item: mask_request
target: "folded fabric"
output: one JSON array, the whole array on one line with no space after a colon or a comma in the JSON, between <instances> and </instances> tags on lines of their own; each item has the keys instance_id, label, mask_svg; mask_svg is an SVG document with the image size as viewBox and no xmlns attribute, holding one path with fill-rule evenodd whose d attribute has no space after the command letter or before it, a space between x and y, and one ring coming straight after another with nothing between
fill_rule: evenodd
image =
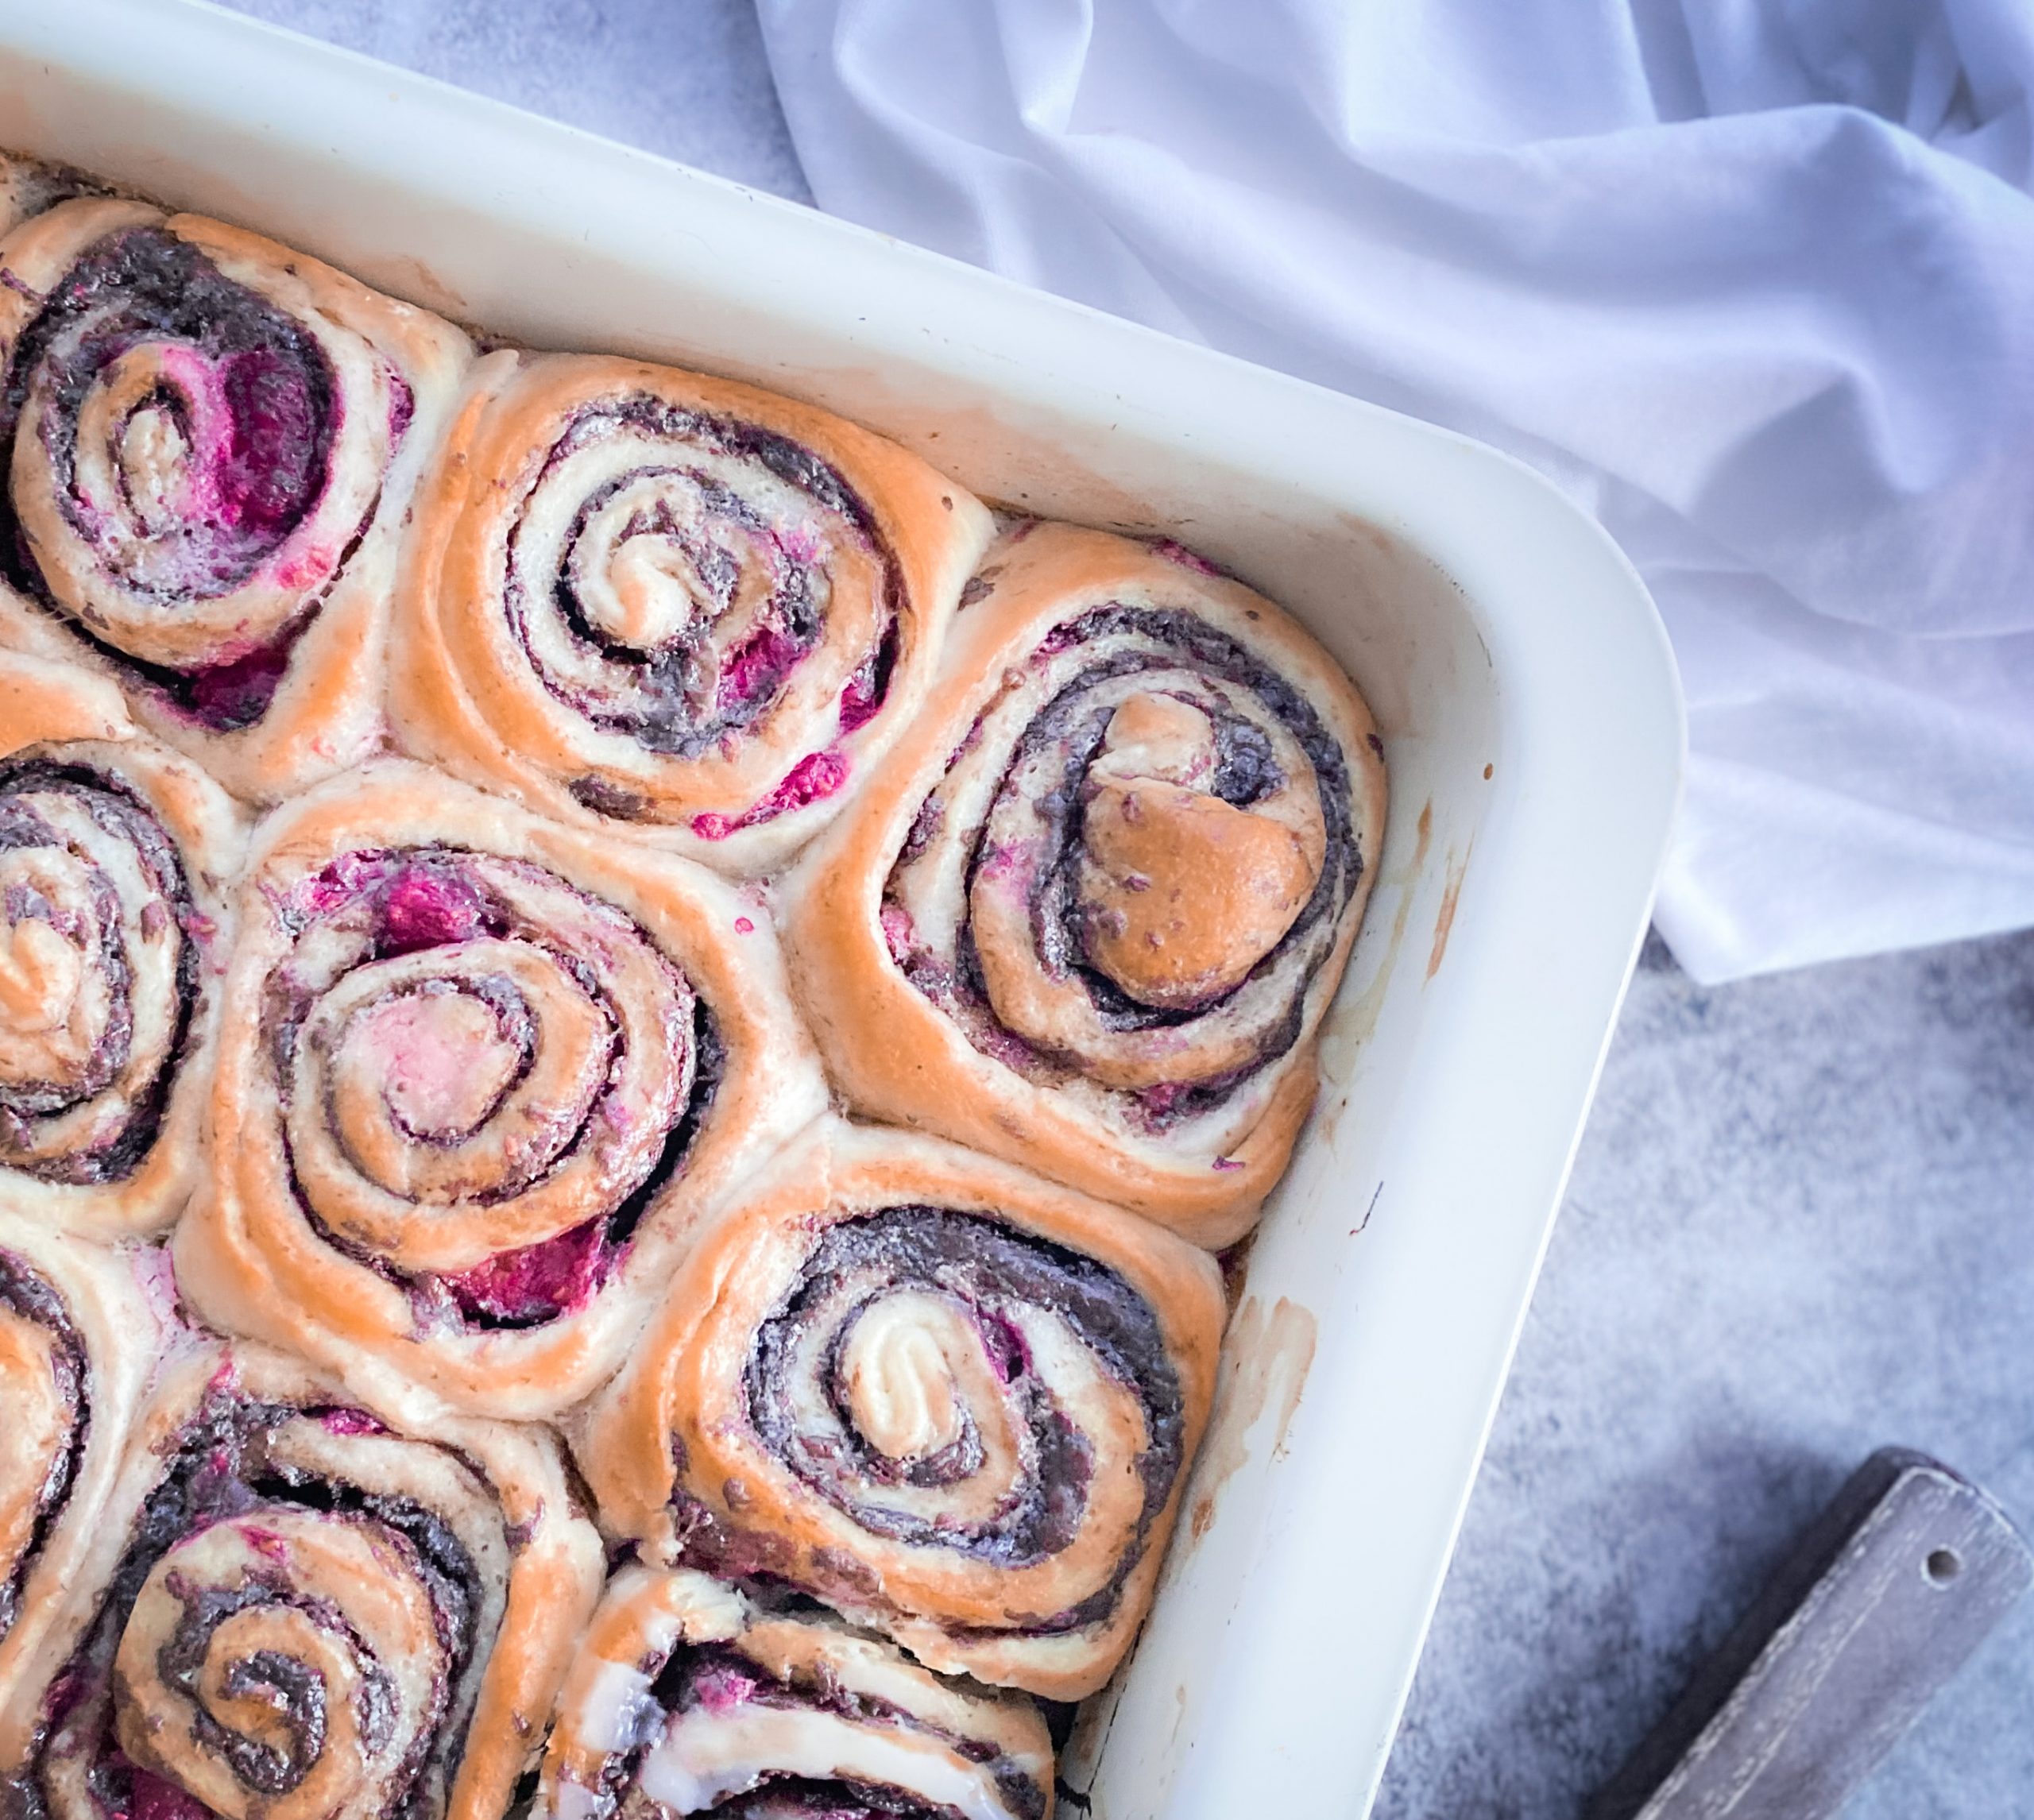
<instances>
[{"instance_id":1,"label":"folded fabric","mask_svg":"<svg viewBox=\"0 0 2034 1820\"><path fill-rule=\"evenodd\" d=\"M2034 923L2034 16L2017 0L1772 0L1725 8L1663 0L757 0L780 96L815 196L828 209L1075 298L1485 438L1546 471L1619 538L1650 585L1674 640L1688 695L1692 752L1687 799L1657 914L1676 954L1703 981Z\"/></svg>"}]
</instances>

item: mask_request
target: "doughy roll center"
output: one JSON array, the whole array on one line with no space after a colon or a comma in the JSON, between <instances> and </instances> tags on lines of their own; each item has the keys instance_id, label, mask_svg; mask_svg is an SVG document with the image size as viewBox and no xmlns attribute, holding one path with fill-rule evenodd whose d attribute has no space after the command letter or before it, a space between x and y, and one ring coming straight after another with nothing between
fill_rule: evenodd
<instances>
[{"instance_id":1,"label":"doughy roll center","mask_svg":"<svg viewBox=\"0 0 2034 1820\"><path fill-rule=\"evenodd\" d=\"M331 875L361 866L384 875L311 923L276 989L279 1008L299 995L306 1006L287 1041L287 1134L296 1179L306 1202L333 1235L406 1272L459 1273L572 1231L620 1205L652 1172L692 1091L695 1068L691 988L636 926L549 873L481 856L419 850L338 861Z\"/></svg>"},{"instance_id":2,"label":"doughy roll center","mask_svg":"<svg viewBox=\"0 0 2034 1820\"><path fill-rule=\"evenodd\" d=\"M388 365L362 338L312 307L291 274L155 226L141 225L100 239L75 264L38 337L14 447L11 485L37 569L57 601L99 639L138 660L184 671L229 663L270 643L291 628L334 575L375 504L395 440L396 382Z\"/></svg>"},{"instance_id":3,"label":"doughy roll center","mask_svg":"<svg viewBox=\"0 0 2034 1820\"><path fill-rule=\"evenodd\" d=\"M421 1568L408 1543L367 1518L351 1522L280 1505L214 1524L172 1547L153 1567L127 1619L115 1664L116 1720L121 1747L133 1760L173 1783L227 1820L280 1820L376 1812L373 1791L394 1785L419 1740L428 1736L443 1706L449 1667Z\"/></svg>"},{"instance_id":4,"label":"doughy roll center","mask_svg":"<svg viewBox=\"0 0 2034 1820\"><path fill-rule=\"evenodd\" d=\"M80 1412L74 1393L60 1371L56 1339L45 1327L0 1307L0 1408L6 1414L0 1424L0 1586L6 1583L32 1546L53 1483L60 1486Z\"/></svg>"},{"instance_id":5,"label":"doughy roll center","mask_svg":"<svg viewBox=\"0 0 2034 1820\"><path fill-rule=\"evenodd\" d=\"M178 852L152 810L111 779L83 766L27 758L0 772L0 1161L52 1180L91 1181L121 1177L137 1167L159 1115L198 983L184 922L189 900Z\"/></svg>"},{"instance_id":6,"label":"doughy roll center","mask_svg":"<svg viewBox=\"0 0 2034 1820\"><path fill-rule=\"evenodd\" d=\"M957 758L939 794L944 812L926 849L907 862L900 898L920 934L964 923L995 1018L1040 1053L1107 1088L1131 1091L1212 1081L1251 1066L1290 1011L1290 989L1274 977L1286 938L1317 895L1328 845L1317 781L1301 742L1244 687L1169 664L1082 672L1068 654L1058 654L1012 685L1010 697L986 713L976 748Z\"/></svg>"}]
</instances>

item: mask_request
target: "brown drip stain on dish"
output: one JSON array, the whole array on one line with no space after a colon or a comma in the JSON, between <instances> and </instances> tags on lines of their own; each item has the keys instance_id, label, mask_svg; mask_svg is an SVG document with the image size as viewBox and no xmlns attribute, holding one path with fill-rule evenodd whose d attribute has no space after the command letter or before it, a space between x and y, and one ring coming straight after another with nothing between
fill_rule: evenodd
<instances>
[{"instance_id":1,"label":"brown drip stain on dish","mask_svg":"<svg viewBox=\"0 0 2034 1820\"><path fill-rule=\"evenodd\" d=\"M1254 1227L1240 1239L1217 1254L1217 1262L1222 1273L1225 1305L1228 1316L1232 1320L1244 1294L1248 1264L1261 1227Z\"/></svg>"},{"instance_id":2,"label":"brown drip stain on dish","mask_svg":"<svg viewBox=\"0 0 2034 1820\"><path fill-rule=\"evenodd\" d=\"M1468 860L1467 850L1458 858L1451 852L1444 891L1436 924L1433 941L1426 970L1426 978L1430 981L1439 970L1444 959Z\"/></svg>"},{"instance_id":3,"label":"brown drip stain on dish","mask_svg":"<svg viewBox=\"0 0 2034 1820\"><path fill-rule=\"evenodd\" d=\"M1283 1450L1316 1353L1318 1323L1313 1312L1281 1296L1267 1312L1260 1297L1250 1295L1238 1310L1224 1341L1214 1412L1189 1488L1189 1532L1192 1541L1199 1542L1212 1526L1221 1490L1251 1458L1249 1436L1268 1409L1277 1409L1270 1455L1275 1459Z\"/></svg>"},{"instance_id":4,"label":"brown drip stain on dish","mask_svg":"<svg viewBox=\"0 0 2034 1820\"><path fill-rule=\"evenodd\" d=\"M381 287L395 293L398 297L463 323L468 319L469 306L465 297L419 259L408 253L379 256L372 262L381 276Z\"/></svg>"}]
</instances>

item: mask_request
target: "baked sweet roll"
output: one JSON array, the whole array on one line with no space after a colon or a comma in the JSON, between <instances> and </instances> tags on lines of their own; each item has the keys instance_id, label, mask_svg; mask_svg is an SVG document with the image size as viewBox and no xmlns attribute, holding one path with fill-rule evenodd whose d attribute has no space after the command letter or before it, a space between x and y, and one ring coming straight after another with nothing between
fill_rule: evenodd
<instances>
[{"instance_id":1,"label":"baked sweet roll","mask_svg":"<svg viewBox=\"0 0 2034 1820\"><path fill-rule=\"evenodd\" d=\"M214 1047L215 981L226 940L225 887L241 863L245 826L231 800L193 764L136 735L117 690L104 682L40 659L0 653L0 1193L6 1204L73 1230L107 1238L159 1231L180 1213L199 1174L200 1128Z\"/></svg>"},{"instance_id":2,"label":"baked sweet roll","mask_svg":"<svg viewBox=\"0 0 2034 1820\"><path fill-rule=\"evenodd\" d=\"M1148 1215L1211 1247L1240 1237L1284 1169L1317 1088L1315 1033L1346 965L1371 880L1386 808L1382 746L1362 698L1336 663L1278 607L1180 549L1036 522L1011 531L972 584L931 697L849 817L816 844L791 887L785 929L795 981L837 1084L859 1109L970 1143Z\"/></svg>"},{"instance_id":3,"label":"baked sweet roll","mask_svg":"<svg viewBox=\"0 0 2034 1820\"><path fill-rule=\"evenodd\" d=\"M768 1182L718 1220L689 1254L643 1345L588 1412L574 1444L605 1524L661 1560L789 1583L889 1636L929 1667L1061 1699L1079 1698L1104 1683L1144 1613L1209 1402L1224 1308L1213 1261L1162 1230L1001 1164L926 1138L828 1122L807 1134Z\"/></svg>"},{"instance_id":4,"label":"baked sweet roll","mask_svg":"<svg viewBox=\"0 0 2034 1820\"><path fill-rule=\"evenodd\" d=\"M307 256L226 224L110 198L73 199L30 217L0 239L0 643L91 667L121 685L151 732L203 763L235 794L265 801L365 757L380 739L387 611L404 513L471 353L462 333L424 311L385 297Z\"/></svg>"},{"instance_id":5,"label":"baked sweet roll","mask_svg":"<svg viewBox=\"0 0 2034 1820\"><path fill-rule=\"evenodd\" d=\"M1021 1695L997 1694L930 1674L880 1640L854 1630L807 1601L748 1595L697 1571L629 1566L616 1577L592 1623L563 1688L531 1820L609 1820L609 1816L706 1814L737 1820L1046 1820L1053 1807L1051 1741L1041 1714Z\"/></svg>"},{"instance_id":6,"label":"baked sweet roll","mask_svg":"<svg viewBox=\"0 0 2034 1820\"><path fill-rule=\"evenodd\" d=\"M22 221L61 202L82 195L106 194L106 186L73 168L10 153L0 153L0 234L4 234Z\"/></svg>"},{"instance_id":7,"label":"baked sweet roll","mask_svg":"<svg viewBox=\"0 0 2034 1820\"><path fill-rule=\"evenodd\" d=\"M613 1370L697 1224L826 1105L824 1081L794 1010L760 893L739 891L686 862L560 829L420 767L389 764L335 781L273 818L250 867L226 1006L214 1109L214 1180L179 1228L176 1258L185 1293L215 1324L301 1351L400 1406L536 1417L582 1399Z\"/></svg>"},{"instance_id":8,"label":"baked sweet roll","mask_svg":"<svg viewBox=\"0 0 2034 1820\"><path fill-rule=\"evenodd\" d=\"M419 516L408 620L393 682L393 711L408 748L555 817L644 836L729 871L758 872L775 865L837 813L922 700L957 597L993 528L980 503L904 450L826 412L736 383L613 358L499 354L481 364Z\"/></svg>"},{"instance_id":9,"label":"baked sweet roll","mask_svg":"<svg viewBox=\"0 0 2034 1820\"><path fill-rule=\"evenodd\" d=\"M40 1674L0 1711L0 1787L12 1811L45 1820L207 1820L497 1819L534 1755L574 1640L597 1600L604 1558L594 1528L578 1513L556 1443L542 1431L467 1420L420 1432L395 1424L300 1362L257 1347L208 1347L179 1366L146 1409L62 1613L66 1649L44 1651Z\"/></svg>"},{"instance_id":10,"label":"baked sweet roll","mask_svg":"<svg viewBox=\"0 0 2034 1820\"><path fill-rule=\"evenodd\" d=\"M52 1648L68 1654L60 1620L63 1602L100 1528L122 1461L127 1435L160 1362L180 1335L166 1264L157 1248L105 1248L72 1242L18 1207L14 1190L0 1184L0 1714L16 1710L17 1694Z\"/></svg>"}]
</instances>

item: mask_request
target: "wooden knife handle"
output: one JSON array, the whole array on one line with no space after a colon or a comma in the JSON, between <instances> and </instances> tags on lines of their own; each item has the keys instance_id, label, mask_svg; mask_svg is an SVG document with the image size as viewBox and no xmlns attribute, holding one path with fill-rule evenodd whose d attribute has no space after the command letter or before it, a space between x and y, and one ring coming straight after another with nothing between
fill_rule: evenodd
<instances>
[{"instance_id":1,"label":"wooden knife handle","mask_svg":"<svg viewBox=\"0 0 2034 1820\"><path fill-rule=\"evenodd\" d=\"M1873 1455L1845 1485L1725 1642L1698 1671L1680 1698L1587 1809L1587 1820L1822 1820L1833 1815L2034 1580L2034 1555L2002 1511L1985 1492L1932 1459L1907 1449L1885 1449Z\"/></svg>"}]
</instances>

